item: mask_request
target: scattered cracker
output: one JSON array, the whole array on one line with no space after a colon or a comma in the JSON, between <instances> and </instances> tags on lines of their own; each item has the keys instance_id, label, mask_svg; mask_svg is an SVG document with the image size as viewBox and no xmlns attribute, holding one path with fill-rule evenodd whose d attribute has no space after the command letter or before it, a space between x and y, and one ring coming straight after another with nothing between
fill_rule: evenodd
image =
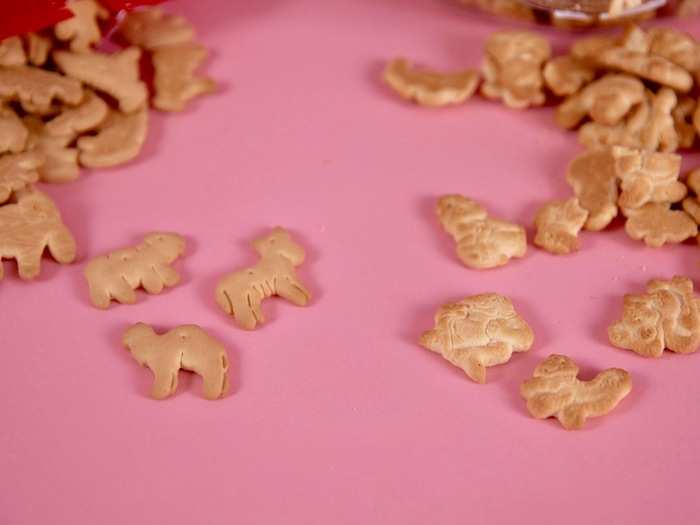
<instances>
[{"instance_id":1,"label":"scattered cracker","mask_svg":"<svg viewBox=\"0 0 700 525\"><path fill-rule=\"evenodd\" d=\"M194 98L215 91L216 83L208 77L195 76L195 71L206 58L208 53L204 47L195 43L184 44L161 47L154 50L152 56L154 71L154 79L155 95L152 104L158 109L166 111L183 111L187 103Z\"/></svg>"},{"instance_id":2,"label":"scattered cracker","mask_svg":"<svg viewBox=\"0 0 700 525\"><path fill-rule=\"evenodd\" d=\"M649 52L667 59L690 72L697 72L700 68L700 48L694 38L690 35L674 29L657 27L658 28L651 28L648 32L650 40Z\"/></svg>"},{"instance_id":3,"label":"scattered cracker","mask_svg":"<svg viewBox=\"0 0 700 525\"><path fill-rule=\"evenodd\" d=\"M435 315L435 328L426 332L421 336L420 344L427 349L440 354L448 361L463 370L467 376L476 382L482 384L486 382L486 368L508 362L514 352L524 352L530 349L534 341L533 331L516 311L509 298L491 293L469 297L459 302L442 306Z\"/></svg>"},{"instance_id":4,"label":"scattered cracker","mask_svg":"<svg viewBox=\"0 0 700 525\"><path fill-rule=\"evenodd\" d=\"M606 125L595 122L587 122L580 127L578 134L578 139L580 143L588 148L592 148L617 145L640 149L642 145L641 135L650 118L651 110L648 100L645 100L632 108L623 121L615 125Z\"/></svg>"},{"instance_id":5,"label":"scattered cracker","mask_svg":"<svg viewBox=\"0 0 700 525\"><path fill-rule=\"evenodd\" d=\"M121 111L129 113L139 110L146 104L148 93L145 84L140 80L139 61L141 54L140 48L131 47L112 55L88 51L81 53L74 53L66 51L54 51L53 58L62 71L70 77L77 79L98 90L106 93L118 100ZM79 100L72 103L76 104Z\"/></svg>"},{"instance_id":6,"label":"scattered cracker","mask_svg":"<svg viewBox=\"0 0 700 525\"><path fill-rule=\"evenodd\" d=\"M422 105L435 107L462 103L471 97L477 88L479 81L479 72L472 70L467 70L449 73L417 68L405 59L397 58L388 63L383 75L384 82L403 98L407 100L412 100Z\"/></svg>"},{"instance_id":7,"label":"scattered cracker","mask_svg":"<svg viewBox=\"0 0 700 525\"><path fill-rule=\"evenodd\" d=\"M614 47L602 51L597 60L600 65L621 71L670 87L679 92L686 93L693 87L693 77L686 70L663 57L656 55L649 55L641 52L629 50L623 47Z\"/></svg>"},{"instance_id":8,"label":"scattered cracker","mask_svg":"<svg viewBox=\"0 0 700 525\"><path fill-rule=\"evenodd\" d=\"M566 254L579 250L578 234L585 224L588 217L588 211L581 207L577 198L573 197L564 202L560 201L551 201L538 210L534 221L537 232L534 240L534 244L553 254Z\"/></svg>"},{"instance_id":9,"label":"scattered cracker","mask_svg":"<svg viewBox=\"0 0 700 525\"><path fill-rule=\"evenodd\" d=\"M78 139L77 146L80 152L79 161L82 166L93 168L100 167L110 167L125 163L133 159L139 154L147 136L148 124L148 110L145 106L135 113L126 114L116 111L110 111L108 115L99 126L97 136L83 136Z\"/></svg>"},{"instance_id":10,"label":"scattered cracker","mask_svg":"<svg viewBox=\"0 0 700 525\"><path fill-rule=\"evenodd\" d=\"M691 353L697 351L700 346L700 299L694 295L692 280L677 276L670 281L658 280L649 281L646 294L626 294L624 298L622 319L609 326L608 333L610 342L617 347L630 350L645 357L660 357L665 349L678 353Z\"/></svg>"},{"instance_id":11,"label":"scattered cracker","mask_svg":"<svg viewBox=\"0 0 700 525\"><path fill-rule=\"evenodd\" d=\"M40 155L33 153L26 153L20 153L0 156L0 204L7 202L12 196L14 192L23 190L39 180L39 175L37 170L41 165L43 161Z\"/></svg>"},{"instance_id":12,"label":"scattered cracker","mask_svg":"<svg viewBox=\"0 0 700 525\"><path fill-rule=\"evenodd\" d=\"M649 247L660 247L667 243L679 243L698 234L698 226L685 212L672 210L669 203L648 203L640 208L631 210L623 210L628 218L625 225L625 230L632 239L643 240Z\"/></svg>"},{"instance_id":13,"label":"scattered cracker","mask_svg":"<svg viewBox=\"0 0 700 525\"><path fill-rule=\"evenodd\" d=\"M71 233L63 223L58 209L50 198L37 190L24 189L15 193L17 202L0 206L0 258L16 258L20 278L27 280L36 278L40 272L42 255L47 247L55 260L62 264L69 264L75 259L76 253L75 242ZM0 261L0 279L3 279L3 269Z\"/></svg>"},{"instance_id":14,"label":"scattered cracker","mask_svg":"<svg viewBox=\"0 0 700 525\"><path fill-rule=\"evenodd\" d=\"M178 45L191 42L195 36L195 30L184 17L166 13L159 8L154 7L135 11L129 12L120 26L119 31L126 41L133 45L138 46L147 50L152 50L164 46Z\"/></svg>"},{"instance_id":15,"label":"scattered cracker","mask_svg":"<svg viewBox=\"0 0 700 525\"><path fill-rule=\"evenodd\" d=\"M589 215L585 225L586 230L598 231L604 229L617 215L618 190L615 167L615 160L610 150L606 148L587 151L579 155L569 164L566 175L566 180L572 187L581 207L588 211Z\"/></svg>"},{"instance_id":16,"label":"scattered cracker","mask_svg":"<svg viewBox=\"0 0 700 525\"><path fill-rule=\"evenodd\" d=\"M58 40L66 41L70 41L70 47L71 51L79 53L89 51L93 45L97 44L101 39L102 35L99 27L98 20L106 20L109 16L109 12L94 0L68 0L66 4L67 9L73 13L73 17L67 19L57 23L54 27L54 34Z\"/></svg>"},{"instance_id":17,"label":"scattered cracker","mask_svg":"<svg viewBox=\"0 0 700 525\"><path fill-rule=\"evenodd\" d=\"M630 392L632 388L631 376L627 371L615 368L605 370L589 381L583 381L577 378L579 371L578 366L567 356L552 354L536 367L531 378L522 383L520 390L522 396L527 402L527 408L531 415L539 420L555 416L566 430L574 430L582 428L588 418L605 415L615 408Z\"/></svg>"},{"instance_id":18,"label":"scattered cracker","mask_svg":"<svg viewBox=\"0 0 700 525\"><path fill-rule=\"evenodd\" d=\"M18 153L24 150L28 136L28 131L15 111L8 107L3 107L0 103L0 155L8 152L13 153Z\"/></svg>"},{"instance_id":19,"label":"scattered cracker","mask_svg":"<svg viewBox=\"0 0 700 525\"><path fill-rule=\"evenodd\" d=\"M203 380L204 397L212 400L220 398L230 389L227 374L230 365L224 346L196 325L182 325L161 335L157 334L152 327L143 323L137 323L129 328L123 336L122 341L139 364L147 367L153 372L154 380L150 395L156 399L163 399L175 394L178 382L178 373L180 369L189 370L201 376Z\"/></svg>"},{"instance_id":20,"label":"scattered cracker","mask_svg":"<svg viewBox=\"0 0 700 525\"><path fill-rule=\"evenodd\" d=\"M79 80L31 66L17 66L15 67L0 68L0 98L18 100L26 111L32 113L37 112L41 113L50 112L54 100L73 105L78 104L83 96L83 91Z\"/></svg>"},{"instance_id":21,"label":"scattered cracker","mask_svg":"<svg viewBox=\"0 0 700 525\"><path fill-rule=\"evenodd\" d=\"M543 77L548 88L557 96L567 96L575 94L592 81L595 75L595 69L586 62L572 56L566 55L550 59L546 64L543 71Z\"/></svg>"},{"instance_id":22,"label":"scattered cracker","mask_svg":"<svg viewBox=\"0 0 700 525\"><path fill-rule=\"evenodd\" d=\"M27 149L40 155L44 161L39 171L41 181L51 183L62 183L74 181L78 178L80 170L78 164L78 150L69 146L73 139L73 136L51 136L46 133L45 126L41 120L33 116L27 116L23 121L30 133L27 143Z\"/></svg>"},{"instance_id":23,"label":"scattered cracker","mask_svg":"<svg viewBox=\"0 0 700 525\"><path fill-rule=\"evenodd\" d=\"M45 130L48 135L55 137L68 136L73 138L82 133L94 129L104 121L108 113L108 106L103 99L90 90L86 90L85 95L80 105L64 109L60 114L46 123Z\"/></svg>"},{"instance_id":24,"label":"scattered cracker","mask_svg":"<svg viewBox=\"0 0 700 525\"><path fill-rule=\"evenodd\" d=\"M94 258L86 266L84 274L88 282L92 304L99 308L107 309L113 299L123 304L132 304L136 302L135 290L141 287L150 294L160 294L165 287L172 287L180 283L180 274L170 265L183 254L185 249L185 241L183 237L174 233L153 232L145 236L144 241L135 247L120 249L105 255Z\"/></svg>"},{"instance_id":25,"label":"scattered cracker","mask_svg":"<svg viewBox=\"0 0 700 525\"><path fill-rule=\"evenodd\" d=\"M489 217L487 211L475 201L460 195L448 195L440 198L437 205L437 215L445 231L451 235L457 244L457 255L465 266L477 269L486 269L505 265L512 257L524 257L527 248L525 231L522 226Z\"/></svg>"}]
</instances>

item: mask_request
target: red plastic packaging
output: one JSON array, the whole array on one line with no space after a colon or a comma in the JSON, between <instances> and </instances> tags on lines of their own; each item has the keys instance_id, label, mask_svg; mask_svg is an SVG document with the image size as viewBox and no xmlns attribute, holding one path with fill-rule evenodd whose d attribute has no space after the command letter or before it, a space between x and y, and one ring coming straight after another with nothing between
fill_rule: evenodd
<instances>
[{"instance_id":1,"label":"red plastic packaging","mask_svg":"<svg viewBox=\"0 0 700 525\"><path fill-rule=\"evenodd\" d=\"M65 7L66 0L0 0L0 40L16 35L20 35L32 31L37 31L53 25L58 22L71 17L72 13ZM141 5L150 5L159 3L163 0L100 0L101 4L115 14L124 9L128 10Z\"/></svg>"}]
</instances>

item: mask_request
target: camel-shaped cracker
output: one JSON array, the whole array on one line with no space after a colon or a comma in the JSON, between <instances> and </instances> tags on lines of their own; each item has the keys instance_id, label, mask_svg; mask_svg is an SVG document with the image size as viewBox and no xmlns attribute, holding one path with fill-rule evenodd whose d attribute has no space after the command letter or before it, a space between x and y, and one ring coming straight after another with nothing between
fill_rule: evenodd
<instances>
[{"instance_id":1,"label":"camel-shaped cracker","mask_svg":"<svg viewBox=\"0 0 700 525\"><path fill-rule=\"evenodd\" d=\"M160 294L165 287L175 286L180 280L180 274L169 265L184 253L185 241L179 234L154 232L146 235L143 242L134 247L121 249L91 260L87 265L84 273L89 285L91 301L96 307L104 309L108 308L112 299L124 304L133 304L136 300L135 290L140 287L150 294Z\"/></svg>"},{"instance_id":2,"label":"camel-shaped cracker","mask_svg":"<svg viewBox=\"0 0 700 525\"><path fill-rule=\"evenodd\" d=\"M628 395L632 387L632 382L629 372L615 368L605 370L588 382L577 379L579 368L569 357L553 354L546 359L535 368L533 377L523 382L520 389L522 397L527 401L527 408L531 415L539 420L555 416L566 430L581 429L587 418L604 415L614 409L621 400Z\"/></svg>"},{"instance_id":3,"label":"camel-shaped cracker","mask_svg":"<svg viewBox=\"0 0 700 525\"><path fill-rule=\"evenodd\" d=\"M129 328L123 336L122 341L137 362L142 366L147 366L154 375L154 382L151 391L151 396L156 399L165 399L176 392L178 381L178 373L180 369L191 371L201 376L203 380L204 397L208 399L218 399L226 393L229 387L227 374L229 363L225 348L221 343L209 335L201 328L195 325L182 325L162 335L157 334L152 327L143 323L137 323Z\"/></svg>"},{"instance_id":4,"label":"camel-shaped cracker","mask_svg":"<svg viewBox=\"0 0 700 525\"><path fill-rule=\"evenodd\" d=\"M61 219L60 212L50 198L37 190L23 189L15 193L16 202L4 205L0 209L0 258L16 258L20 278L27 280L36 278L40 272L42 254L47 247L55 260L62 264L72 263L76 255L76 247L74 238ZM0 262L0 279L3 279L3 268Z\"/></svg>"},{"instance_id":5,"label":"camel-shaped cracker","mask_svg":"<svg viewBox=\"0 0 700 525\"><path fill-rule=\"evenodd\" d=\"M617 347L630 350L645 357L660 357L666 349L678 353L691 353L697 351L700 346L700 298L695 297L692 280L677 276L670 281L652 280L647 284L647 294L625 294L622 319L610 326L608 331L610 342Z\"/></svg>"},{"instance_id":6,"label":"camel-shaped cracker","mask_svg":"<svg viewBox=\"0 0 700 525\"><path fill-rule=\"evenodd\" d=\"M312 296L296 275L295 267L301 265L306 257L302 247L294 241L286 230L277 226L271 233L253 242L253 246L260 256L259 262L254 266L226 275L218 284L216 291L216 301L225 312L233 316L242 328L252 330L265 320L261 310L262 299L277 295L299 306L305 306Z\"/></svg>"},{"instance_id":7,"label":"camel-shaped cracker","mask_svg":"<svg viewBox=\"0 0 700 525\"><path fill-rule=\"evenodd\" d=\"M425 348L440 354L448 361L463 370L472 380L483 384L486 380L486 367L502 364L509 361L513 352L523 352L529 350L534 340L534 334L526 322L519 316L508 298L494 293L471 296L459 302L442 306L435 315L435 328L426 332L421 336L420 343Z\"/></svg>"}]
</instances>

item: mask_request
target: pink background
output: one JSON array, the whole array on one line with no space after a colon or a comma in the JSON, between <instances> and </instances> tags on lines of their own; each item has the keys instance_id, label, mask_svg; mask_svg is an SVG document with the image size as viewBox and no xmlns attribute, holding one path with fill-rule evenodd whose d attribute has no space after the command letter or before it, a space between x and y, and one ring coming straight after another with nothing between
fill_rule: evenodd
<instances>
[{"instance_id":1,"label":"pink background","mask_svg":"<svg viewBox=\"0 0 700 525\"><path fill-rule=\"evenodd\" d=\"M9 525L162 523L329 524L523 523L696 523L698 511L700 354L648 360L608 345L605 327L620 314L623 293L639 291L651 277L698 276L700 256L694 243L654 250L628 239L619 224L605 233L584 233L580 254L557 258L530 247L527 257L496 271L474 272L461 266L432 212L437 195L460 191L484 202L498 216L528 224L542 201L570 195L563 178L565 164L579 149L574 135L555 128L551 109L516 112L476 98L460 108L425 110L400 101L377 82L383 62L399 53L437 67L454 68L478 64L484 39L492 31L510 24L474 15L441 0L206 1L175 4L200 27L201 40L215 51L207 71L224 85L222 91L179 115L153 114L148 142L140 160L118 169L86 172L76 184L44 188L58 201L79 244L79 263L64 268L47 259L38 283L21 283L10 261L0 295L0 344L3 362L0 384L0 523ZM441 303L488 290L508 294L537 334L534 348L487 372L489 384L480 386L415 342ZM213 303L213 287L222 273L256 261L248 242L277 223L291 229L310 253L300 273L315 295L304 310L274 299L264 304L269 323L252 334L236 328ZM202 399L199 379L182 372L177 396L161 403L147 397L151 377L119 344L123 330L139 320L165 330L183 323L197 323L227 344L233 366L233 393L217 403ZM139 304L100 311L89 305L81 268L87 258L136 241L155 228L182 232L189 240L183 285L156 297L139 296ZM583 432L566 432L555 422L530 419L518 394L519 383L550 353L567 353L579 363L586 378L606 367L625 367L634 377L634 391L610 416L590 421ZM560 49L569 37L548 31ZM688 155L686 168L698 162Z\"/></svg>"}]
</instances>

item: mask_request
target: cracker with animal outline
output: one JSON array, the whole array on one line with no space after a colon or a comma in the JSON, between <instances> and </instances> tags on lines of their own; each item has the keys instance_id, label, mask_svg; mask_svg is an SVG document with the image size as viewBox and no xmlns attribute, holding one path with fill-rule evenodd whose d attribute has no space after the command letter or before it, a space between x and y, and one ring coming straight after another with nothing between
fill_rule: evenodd
<instances>
[{"instance_id":1,"label":"cracker with animal outline","mask_svg":"<svg viewBox=\"0 0 700 525\"><path fill-rule=\"evenodd\" d=\"M50 120L46 123L45 130L48 135L55 137L63 137L67 136L74 138L82 133L93 129L100 125L106 118L109 110L107 103L100 97L90 90L86 90L85 95L80 104L74 107L66 107L61 113Z\"/></svg>"},{"instance_id":2,"label":"cracker with animal outline","mask_svg":"<svg viewBox=\"0 0 700 525\"><path fill-rule=\"evenodd\" d=\"M684 212L670 209L670 203L659 203L653 202L636 209L622 210L627 217L625 225L625 231L633 240L643 240L647 246L657 248L667 243L679 243L698 234L698 226L690 216Z\"/></svg>"},{"instance_id":3,"label":"cracker with animal outline","mask_svg":"<svg viewBox=\"0 0 700 525\"><path fill-rule=\"evenodd\" d=\"M242 328L249 330L255 329L258 324L265 322L261 307L262 300L272 296L279 296L298 306L305 306L311 298L311 294L298 278L295 268L303 263L305 258L304 249L292 239L291 235L281 227L277 227L267 235L252 242L253 246L260 257L257 265L225 275L218 283L215 295L217 303L223 311L232 316Z\"/></svg>"},{"instance_id":4,"label":"cracker with animal outline","mask_svg":"<svg viewBox=\"0 0 700 525\"><path fill-rule=\"evenodd\" d=\"M7 153L18 153L24 150L25 148L29 133L19 116L9 107L3 107L1 100L0 103L0 155Z\"/></svg>"},{"instance_id":5,"label":"cracker with animal outline","mask_svg":"<svg viewBox=\"0 0 700 525\"><path fill-rule=\"evenodd\" d=\"M534 335L531 328L516 311L509 298L493 293L488 293L469 297L456 303L442 305L435 316L435 328L425 332L420 339L421 346L439 354L452 364L462 369L469 378L480 384L486 383L486 368L508 362L514 352L524 352L530 349L534 341Z\"/></svg>"},{"instance_id":6,"label":"cracker with animal outline","mask_svg":"<svg viewBox=\"0 0 700 525\"><path fill-rule=\"evenodd\" d=\"M98 22L100 20L106 20L109 16L109 12L104 8L96 0L68 0L66 4L66 8L73 13L72 17L57 23L54 27L54 33L57 39L63 41L69 41L69 46L71 51L80 53L88 51L101 40L102 36Z\"/></svg>"},{"instance_id":7,"label":"cracker with animal outline","mask_svg":"<svg viewBox=\"0 0 700 525\"><path fill-rule=\"evenodd\" d=\"M27 150L38 154L42 157L43 162L39 169L40 178L42 182L53 183L62 183L74 181L79 177L80 171L78 163L78 150L68 145L73 141L74 137L70 135L52 136L46 132L46 127L42 120L34 115L24 116L23 123L29 131L29 137L27 141Z\"/></svg>"},{"instance_id":8,"label":"cracker with animal outline","mask_svg":"<svg viewBox=\"0 0 700 525\"><path fill-rule=\"evenodd\" d=\"M13 258L17 261L18 272L21 279L30 280L39 276L42 256L47 247L55 260L61 264L67 264L73 262L76 256L76 247L74 238L62 220L59 210L48 196L35 189L23 189L15 193L15 202L0 206L0 279L4 278L1 258Z\"/></svg>"},{"instance_id":9,"label":"cracker with animal outline","mask_svg":"<svg viewBox=\"0 0 700 525\"><path fill-rule=\"evenodd\" d=\"M594 79L595 75L595 69L585 61L569 55L557 56L547 62L543 70L543 77L546 85L556 96L569 96L575 94Z\"/></svg>"},{"instance_id":10,"label":"cracker with animal outline","mask_svg":"<svg viewBox=\"0 0 700 525\"><path fill-rule=\"evenodd\" d=\"M622 318L611 325L608 330L609 340L614 346L632 351L645 357L661 357L665 349L678 353L692 353L697 351L700 346L700 299L694 293L692 280L685 277L677 276L670 280L650 280L645 294L628 294L624 297Z\"/></svg>"},{"instance_id":11,"label":"cracker with animal outline","mask_svg":"<svg viewBox=\"0 0 700 525\"><path fill-rule=\"evenodd\" d=\"M117 53L109 54L88 51L80 53L75 53L59 50L53 52L53 57L59 68L68 76L83 82L96 90L109 94L118 101L120 110L126 113L134 112L144 107L147 101L148 93L146 86L140 79L139 61L142 51L136 47L130 47ZM76 104L79 100L72 103Z\"/></svg>"},{"instance_id":12,"label":"cracker with animal outline","mask_svg":"<svg viewBox=\"0 0 700 525\"><path fill-rule=\"evenodd\" d=\"M479 83L479 73L474 70L468 70L452 72L445 72L416 67L403 57L389 61L384 71L383 76L383 81L404 99L414 101L421 105L436 107L463 103L473 95Z\"/></svg>"},{"instance_id":13,"label":"cracker with animal outline","mask_svg":"<svg viewBox=\"0 0 700 525\"><path fill-rule=\"evenodd\" d=\"M135 289L142 288L149 294L159 294L167 287L173 287L180 282L180 274L170 265L183 255L186 243L183 237L174 233L154 232L146 235L143 242L136 246L117 250L105 255L99 256L89 261L84 270L84 274L89 286L90 296L93 305L102 309L108 308L112 300L127 304L136 303Z\"/></svg>"},{"instance_id":14,"label":"cracker with animal outline","mask_svg":"<svg viewBox=\"0 0 700 525\"><path fill-rule=\"evenodd\" d=\"M0 98L18 100L24 109L30 113L47 113L51 110L53 102L58 101L72 105L78 104L83 99L83 91L80 81L63 75L31 66L16 66L14 67L0 68Z\"/></svg>"},{"instance_id":15,"label":"cracker with animal outline","mask_svg":"<svg viewBox=\"0 0 700 525\"><path fill-rule=\"evenodd\" d=\"M119 27L119 31L126 41L133 45L149 50L153 50L160 47L183 44L193 41L195 36L195 30L184 17L167 13L158 7L152 7L128 13Z\"/></svg>"},{"instance_id":16,"label":"cracker with animal outline","mask_svg":"<svg viewBox=\"0 0 700 525\"><path fill-rule=\"evenodd\" d=\"M582 428L588 418L601 416L610 413L632 390L632 382L630 374L623 369L613 368L604 370L589 381L578 380L579 367L568 356L553 354L540 363L533 372L533 377L523 382L520 389L521 396L526 400L529 413L538 420L555 416L566 430L576 430Z\"/></svg>"},{"instance_id":17,"label":"cracker with animal outline","mask_svg":"<svg viewBox=\"0 0 700 525\"><path fill-rule=\"evenodd\" d=\"M550 201L538 210L535 219L536 235L534 239L534 244L553 254L561 255L578 251L579 247L578 234L585 224L588 217L588 211L581 207L576 196L564 201Z\"/></svg>"},{"instance_id":18,"label":"cracker with animal outline","mask_svg":"<svg viewBox=\"0 0 700 525\"><path fill-rule=\"evenodd\" d=\"M504 265L512 258L525 257L527 246L525 229L520 225L508 222L490 217L485 209L475 201L461 195L445 195L438 200L436 211L440 222L446 232L452 236L456 243L457 255L464 265L476 269L488 269Z\"/></svg>"},{"instance_id":19,"label":"cracker with animal outline","mask_svg":"<svg viewBox=\"0 0 700 525\"><path fill-rule=\"evenodd\" d=\"M30 186L39 180L38 168L42 165L43 161L42 157L35 153L24 152L26 153L11 154L0 156L0 205L10 200L14 193Z\"/></svg>"},{"instance_id":20,"label":"cracker with animal outline","mask_svg":"<svg viewBox=\"0 0 700 525\"><path fill-rule=\"evenodd\" d=\"M125 163L137 157L147 137L148 123L148 110L145 106L139 110L129 114L125 114L118 111L112 110L98 127L98 133L93 136L83 136L78 139L77 146L79 152L79 161L82 166L94 168L99 167L110 167Z\"/></svg>"},{"instance_id":21,"label":"cracker with animal outline","mask_svg":"<svg viewBox=\"0 0 700 525\"><path fill-rule=\"evenodd\" d=\"M589 215L584 228L593 231L599 231L605 228L617 215L618 187L615 166L615 160L609 148L588 150L573 159L567 169L566 180L572 187L581 207L588 211Z\"/></svg>"},{"instance_id":22,"label":"cracker with animal outline","mask_svg":"<svg viewBox=\"0 0 700 525\"><path fill-rule=\"evenodd\" d=\"M210 78L196 75L195 72L208 55L207 49L197 43L186 43L156 48L152 54L152 62L154 70L154 81L155 95L153 99L153 106L164 111L183 111L188 102L197 97L214 92L217 84Z\"/></svg>"},{"instance_id":23,"label":"cracker with animal outline","mask_svg":"<svg viewBox=\"0 0 700 525\"><path fill-rule=\"evenodd\" d=\"M204 397L211 400L219 399L225 395L229 388L228 371L230 367L228 357L224 345L196 325L182 325L162 334L157 334L150 325L138 323L129 328L122 337L122 342L130 352L133 358L142 366L148 367L154 375L154 381L151 391L151 396L156 399L164 399L174 394L177 388L179 369L195 372L202 377Z\"/></svg>"},{"instance_id":24,"label":"cracker with animal outline","mask_svg":"<svg viewBox=\"0 0 700 525\"><path fill-rule=\"evenodd\" d=\"M597 62L602 66L627 73L648 80L655 82L663 86L667 86L679 92L684 93L689 92L693 85L693 78L688 71L659 55L651 55L637 51L633 51L622 47L615 47L604 50L597 58Z\"/></svg>"}]
</instances>

